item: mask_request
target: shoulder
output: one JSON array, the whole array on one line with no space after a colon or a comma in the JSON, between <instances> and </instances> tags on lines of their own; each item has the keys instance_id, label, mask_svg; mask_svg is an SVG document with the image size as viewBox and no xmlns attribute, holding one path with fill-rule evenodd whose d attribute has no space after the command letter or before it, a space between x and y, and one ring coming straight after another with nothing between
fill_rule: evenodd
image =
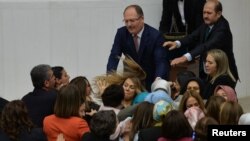
<instances>
[{"instance_id":1,"label":"shoulder","mask_svg":"<svg viewBox=\"0 0 250 141\"><path fill-rule=\"evenodd\" d=\"M0 108L2 108L10 101L8 101L5 99L1 97L0 98Z\"/></svg>"},{"instance_id":2,"label":"shoulder","mask_svg":"<svg viewBox=\"0 0 250 141\"><path fill-rule=\"evenodd\" d=\"M78 117L71 117L70 119L72 124L77 125L77 127L81 129L84 128L89 128L87 121L82 118Z\"/></svg>"},{"instance_id":3,"label":"shoulder","mask_svg":"<svg viewBox=\"0 0 250 141\"><path fill-rule=\"evenodd\" d=\"M117 29L117 33L128 33L128 31L126 26L123 26Z\"/></svg>"},{"instance_id":4,"label":"shoulder","mask_svg":"<svg viewBox=\"0 0 250 141\"><path fill-rule=\"evenodd\" d=\"M229 22L227 21L228 20L223 17L225 16L221 16L218 21L215 25L215 26L228 29L229 27Z\"/></svg>"},{"instance_id":5,"label":"shoulder","mask_svg":"<svg viewBox=\"0 0 250 141\"><path fill-rule=\"evenodd\" d=\"M160 34L160 32L155 28L145 23L144 26L144 30L145 32L149 32L155 34Z\"/></svg>"},{"instance_id":6,"label":"shoulder","mask_svg":"<svg viewBox=\"0 0 250 141\"><path fill-rule=\"evenodd\" d=\"M233 81L231 77L228 75L222 75L218 76L215 80L216 81Z\"/></svg>"},{"instance_id":7,"label":"shoulder","mask_svg":"<svg viewBox=\"0 0 250 141\"><path fill-rule=\"evenodd\" d=\"M46 136L43 131L42 128L34 128L29 132L25 132L23 135L22 133L21 140L30 141L35 141L33 140L38 141L44 141L48 140L46 138Z\"/></svg>"},{"instance_id":8,"label":"shoulder","mask_svg":"<svg viewBox=\"0 0 250 141\"><path fill-rule=\"evenodd\" d=\"M44 118L44 123L56 120L58 118L54 115L56 114L51 114L53 115L49 115Z\"/></svg>"},{"instance_id":9,"label":"shoulder","mask_svg":"<svg viewBox=\"0 0 250 141\"><path fill-rule=\"evenodd\" d=\"M234 88L236 83L236 81L235 83L229 75L221 75L214 80L214 85L228 85Z\"/></svg>"},{"instance_id":10,"label":"shoulder","mask_svg":"<svg viewBox=\"0 0 250 141\"><path fill-rule=\"evenodd\" d=\"M22 97L22 100L29 99L27 98L32 97L33 93L34 92L30 92L28 93Z\"/></svg>"}]
</instances>

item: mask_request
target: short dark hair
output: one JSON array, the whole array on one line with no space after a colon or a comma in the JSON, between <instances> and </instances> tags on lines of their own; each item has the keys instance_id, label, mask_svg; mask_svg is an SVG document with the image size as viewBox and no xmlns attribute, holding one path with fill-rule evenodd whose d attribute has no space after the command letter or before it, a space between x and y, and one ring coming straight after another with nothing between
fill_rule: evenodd
<instances>
[{"instance_id":1,"label":"short dark hair","mask_svg":"<svg viewBox=\"0 0 250 141\"><path fill-rule=\"evenodd\" d=\"M54 75L57 79L61 79L62 75L62 71L65 69L61 66L54 66L56 67L52 67L52 70Z\"/></svg>"},{"instance_id":2,"label":"short dark hair","mask_svg":"<svg viewBox=\"0 0 250 141\"><path fill-rule=\"evenodd\" d=\"M104 138L109 138L110 135L113 134L116 128L117 124L117 120L115 112L112 110L106 110L104 111L100 111L93 115L93 116L90 122L90 129L92 133L99 137Z\"/></svg>"},{"instance_id":3,"label":"short dark hair","mask_svg":"<svg viewBox=\"0 0 250 141\"><path fill-rule=\"evenodd\" d=\"M122 86L117 84L113 84L109 86L104 90L104 91L102 95L102 99L104 106L108 106L112 107L116 108L115 107L119 106L124 98L124 90Z\"/></svg>"},{"instance_id":4,"label":"short dark hair","mask_svg":"<svg viewBox=\"0 0 250 141\"><path fill-rule=\"evenodd\" d=\"M144 15L142 8L138 5L130 5L126 7L123 13L124 15L126 11L126 10L130 8L134 8L136 11L139 17L143 17Z\"/></svg>"},{"instance_id":5,"label":"short dark hair","mask_svg":"<svg viewBox=\"0 0 250 141\"><path fill-rule=\"evenodd\" d=\"M186 82L188 79L196 76L194 72L188 70L185 70L178 72L176 78L181 88L185 86L184 85L186 84Z\"/></svg>"},{"instance_id":6,"label":"short dark hair","mask_svg":"<svg viewBox=\"0 0 250 141\"><path fill-rule=\"evenodd\" d=\"M49 80L50 78L48 71L52 69L51 68L49 65L45 64L42 64L38 65L34 67L33 68L30 73L33 85L36 88L40 88L44 87L44 84L45 80Z\"/></svg>"},{"instance_id":7,"label":"short dark hair","mask_svg":"<svg viewBox=\"0 0 250 141\"><path fill-rule=\"evenodd\" d=\"M74 85L70 84L65 86L64 86L60 89L58 94L56 100L54 108L54 112L57 117L67 118L73 116L80 116L79 113L79 109L80 107L84 102L80 94L80 92L78 88Z\"/></svg>"},{"instance_id":8,"label":"short dark hair","mask_svg":"<svg viewBox=\"0 0 250 141\"><path fill-rule=\"evenodd\" d=\"M187 86L189 83L189 82L193 81L197 82L197 83L199 86L200 92L200 94L203 98L204 94L203 95L205 85L203 81L198 77L189 77L191 78L187 78L187 80L186 80L184 85L181 87L180 94L184 95L183 94L187 91Z\"/></svg>"}]
</instances>

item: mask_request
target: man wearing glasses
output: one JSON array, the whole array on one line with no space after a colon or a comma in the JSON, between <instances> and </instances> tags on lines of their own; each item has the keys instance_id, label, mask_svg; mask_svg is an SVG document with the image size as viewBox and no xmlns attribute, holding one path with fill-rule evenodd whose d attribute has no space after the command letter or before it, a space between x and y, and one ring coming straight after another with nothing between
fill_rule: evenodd
<instances>
[{"instance_id":1,"label":"man wearing glasses","mask_svg":"<svg viewBox=\"0 0 250 141\"><path fill-rule=\"evenodd\" d=\"M136 5L130 5L126 7L123 13L125 26L118 29L116 34L109 58L107 66L107 72L111 72L112 70L116 70L119 62L119 58L122 54L126 56L129 56L140 65L147 75L145 82L145 86L149 92L152 83L156 77L160 77L164 79L168 78L170 66L168 56L168 50L164 49L162 46L164 39L159 31L152 27L144 23L144 17L143 12L140 6Z\"/></svg>"}]
</instances>

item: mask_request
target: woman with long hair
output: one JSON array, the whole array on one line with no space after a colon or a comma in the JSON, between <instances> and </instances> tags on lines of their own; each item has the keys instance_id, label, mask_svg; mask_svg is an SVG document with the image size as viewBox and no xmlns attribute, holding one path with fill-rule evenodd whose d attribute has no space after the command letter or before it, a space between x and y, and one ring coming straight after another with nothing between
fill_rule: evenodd
<instances>
[{"instance_id":1,"label":"woman with long hair","mask_svg":"<svg viewBox=\"0 0 250 141\"><path fill-rule=\"evenodd\" d=\"M6 104L4 108L3 109L0 122L0 140L3 141L47 141L46 137L42 130L42 128L35 128L35 126L28 115L28 111L26 106L23 101L19 100L13 100Z\"/></svg>"}]
</instances>

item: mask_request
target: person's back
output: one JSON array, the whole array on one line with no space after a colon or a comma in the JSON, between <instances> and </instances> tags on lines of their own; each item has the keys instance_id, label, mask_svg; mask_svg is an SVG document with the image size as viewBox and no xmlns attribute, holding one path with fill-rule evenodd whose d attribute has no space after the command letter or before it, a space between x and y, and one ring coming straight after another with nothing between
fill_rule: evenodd
<instances>
[{"instance_id":1,"label":"person's back","mask_svg":"<svg viewBox=\"0 0 250 141\"><path fill-rule=\"evenodd\" d=\"M47 136L49 141L56 141L57 137L58 134L63 133L64 137L67 141L80 141L81 136L86 132L88 132L89 131L87 122L83 119L79 117L74 117L64 118L58 117L54 115L51 115L44 118L44 132L45 132Z\"/></svg>"},{"instance_id":2,"label":"person's back","mask_svg":"<svg viewBox=\"0 0 250 141\"><path fill-rule=\"evenodd\" d=\"M80 117L80 107L83 103L84 105L84 101L81 97L81 95L79 89L75 86L70 84L70 85L65 86L60 89L57 97L54 109L54 114L45 117L43 123L43 129L48 138L49 141L56 141L57 137L60 133L62 133L66 141L80 141L82 136L84 133L89 132L89 128L88 125L86 121Z\"/></svg>"},{"instance_id":3,"label":"person's back","mask_svg":"<svg viewBox=\"0 0 250 141\"><path fill-rule=\"evenodd\" d=\"M53 114L53 109L56 97L56 92L54 91L47 91L40 89L34 89L34 91L29 93L22 98L22 101L24 101L28 108L29 114L29 115L32 119L32 120L38 127L42 127L42 122L44 117L48 115Z\"/></svg>"},{"instance_id":4,"label":"person's back","mask_svg":"<svg viewBox=\"0 0 250 141\"><path fill-rule=\"evenodd\" d=\"M55 90L54 91L55 79L53 72L50 66L48 65L41 64L36 66L32 69L30 73L32 81L34 88L35 89L24 96L23 96L22 100L27 106L28 112L34 124L38 126L38 127L42 127L43 123L43 118L48 115L53 114L53 109L57 94Z\"/></svg>"}]
</instances>

